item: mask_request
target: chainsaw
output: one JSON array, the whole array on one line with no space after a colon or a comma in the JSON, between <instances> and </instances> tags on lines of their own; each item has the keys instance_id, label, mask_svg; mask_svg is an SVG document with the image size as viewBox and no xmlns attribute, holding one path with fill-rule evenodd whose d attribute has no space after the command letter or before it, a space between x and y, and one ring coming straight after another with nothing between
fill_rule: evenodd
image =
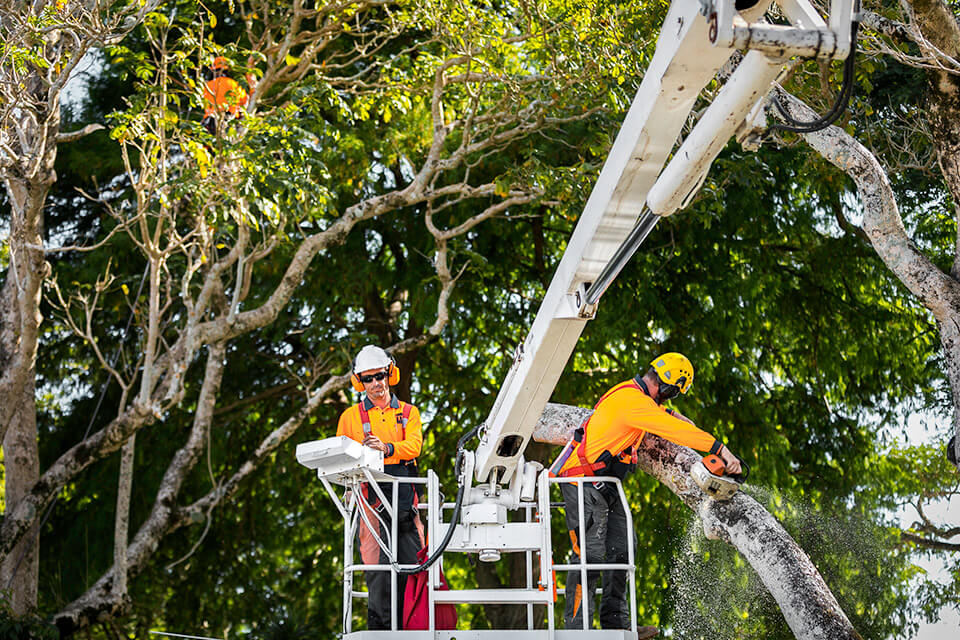
<instances>
[{"instance_id":1,"label":"chainsaw","mask_svg":"<svg viewBox=\"0 0 960 640\"><path fill-rule=\"evenodd\" d=\"M749 475L750 468L744 461L740 460L742 470L742 474L726 474L726 467L723 461L718 455L709 454L691 467L690 474L695 483L709 496L715 500L724 501L728 500L734 496Z\"/></svg>"}]
</instances>

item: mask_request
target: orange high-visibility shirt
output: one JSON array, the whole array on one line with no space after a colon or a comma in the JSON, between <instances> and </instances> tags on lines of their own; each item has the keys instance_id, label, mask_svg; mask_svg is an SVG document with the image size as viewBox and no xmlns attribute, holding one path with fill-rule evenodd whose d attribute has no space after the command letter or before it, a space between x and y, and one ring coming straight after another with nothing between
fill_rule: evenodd
<instances>
[{"instance_id":1,"label":"orange high-visibility shirt","mask_svg":"<svg viewBox=\"0 0 960 640\"><path fill-rule=\"evenodd\" d=\"M420 453L422 445L422 427L420 413L416 406L411 405L405 438L401 426L397 420L398 415L402 415L402 403L393 395L387 410L381 410L365 397L362 402L368 413L372 434L384 443L394 446L393 454L389 456L385 455L384 464L395 464L416 459ZM364 442L364 432L360 412L360 404L347 408L340 416L337 431L338 436L344 435L358 442Z\"/></svg>"},{"instance_id":2,"label":"orange high-visibility shirt","mask_svg":"<svg viewBox=\"0 0 960 640\"><path fill-rule=\"evenodd\" d=\"M695 426L671 415L641 389L636 387L631 379L614 386L599 403L589 420L585 435L587 460L591 463L596 462L603 451L608 451L615 457L641 443L646 433L652 433L677 444L687 446L702 451L709 451L716 441L714 437ZM580 458L574 450L561 469L560 473L582 465Z\"/></svg>"},{"instance_id":3,"label":"orange high-visibility shirt","mask_svg":"<svg viewBox=\"0 0 960 640\"><path fill-rule=\"evenodd\" d=\"M205 85L203 93L205 107L204 116L210 116L219 113L228 113L235 116L241 107L247 104L248 96L245 90L235 81L228 77L221 76L209 80Z\"/></svg>"}]
</instances>

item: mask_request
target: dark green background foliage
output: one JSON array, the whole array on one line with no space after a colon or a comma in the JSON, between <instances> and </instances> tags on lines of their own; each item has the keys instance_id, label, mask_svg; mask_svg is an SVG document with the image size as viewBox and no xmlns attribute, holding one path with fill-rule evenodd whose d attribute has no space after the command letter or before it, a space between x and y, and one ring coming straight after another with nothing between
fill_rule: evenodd
<instances>
[{"instance_id":1,"label":"dark green background foliage","mask_svg":"<svg viewBox=\"0 0 960 640\"><path fill-rule=\"evenodd\" d=\"M733 143L720 155L701 194L687 211L662 221L604 297L558 384L552 400L589 407L608 387L633 375L661 350L683 351L696 365L696 385L675 406L726 443L753 467L752 488L811 556L863 637L898 637L918 621L910 550L899 543L892 514L901 500L956 484L938 449L919 447L886 455L911 413L945 406L936 328L858 235L843 227L858 215L852 184L800 144L746 153ZM487 221L450 244L453 271L465 269L450 302L450 321L438 339L401 357L401 396L412 397L426 418L421 469L433 468L452 496L454 447L461 434L485 418L501 381L530 323L647 64L666 5L546 2L540 11L580 26L525 52L531 69L562 54L572 73L589 58L604 59L606 73L589 75L564 109L605 108L587 118L521 139L471 169L476 180L543 185L544 198ZM294 461L295 443L333 435L338 414L358 397L346 389L332 396L229 502L163 540L149 566L131 582L132 611L113 625L97 625L91 635L133 634L145 639L149 629L232 637L327 638L340 631L343 533L339 516L317 481ZM210 444L180 496L186 505L222 481L249 457L263 437L303 405L305 385L347 371L351 356L366 342L388 344L423 333L435 318L438 287L432 260L435 247L418 206L358 225L341 244L319 255L284 313L269 327L231 341ZM337 91L329 78L304 78L292 93L293 110L276 109L254 119L236 146L247 155L250 199L259 225L269 226L267 199L290 213L286 242L259 266L246 308L260 304L274 290L303 232L323 228L359 199L404 185L426 154L425 57L446 54L426 18L381 52L388 88L362 95ZM625 483L637 530L639 623L673 627L683 637L790 638L790 632L750 568L727 547L700 539L685 507L653 479L637 475ZM118 455L68 485L42 533L40 612L50 615L77 597L111 565ZM104 407L116 407L119 393L85 347L48 309L38 365L42 466L83 437L105 384ZM65 244L102 238L113 223L100 206L76 195L108 184L115 204L130 199L115 140L103 132L61 149L46 222L52 244ZM130 309L121 285L136 293L146 262L121 234L103 251L57 254L52 260L59 282L87 286L109 265L116 276L95 327L105 353L119 351ZM135 82L149 67L150 48L141 30L102 58L92 73L87 101L68 107L66 128L108 118L121 128L150 89ZM191 385L180 407L138 434L130 531L146 519L166 465L189 431L203 367L198 360L189 373ZM875 60L858 73L858 97L843 125L870 141L895 110L918 110L925 86L920 72ZM948 266L955 232L947 190L930 172L905 170L890 173L909 230L924 249ZM182 2L164 5L184 49L208 10L219 16L215 43L242 61L249 48L231 5ZM464 558L448 558L445 570L454 587L508 582L518 574L510 560L478 570ZM476 2L469 6L493 25L514 19L525 3ZM460 607L461 622L480 629L511 614L503 608ZM183 90L178 126L204 143L197 106ZM457 205L438 215L438 223L451 227L498 199ZM949 588L923 587L919 600L930 612L959 595L956 583ZM240 222L223 215L216 232L232 238ZM205 188L202 176L184 176L183 195ZM141 338L137 324L121 347L132 356ZM534 445L527 456L549 462L556 451ZM183 63L182 78L199 73L196 54ZM558 557L567 536L555 522ZM106 408L93 420L96 429L111 416ZM798 73L796 91L815 80Z\"/></svg>"}]
</instances>

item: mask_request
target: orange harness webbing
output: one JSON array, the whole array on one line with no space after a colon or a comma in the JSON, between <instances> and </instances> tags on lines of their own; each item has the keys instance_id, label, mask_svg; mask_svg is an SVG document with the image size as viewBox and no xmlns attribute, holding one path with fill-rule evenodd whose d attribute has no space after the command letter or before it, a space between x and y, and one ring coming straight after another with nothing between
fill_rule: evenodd
<instances>
[{"instance_id":1,"label":"orange harness webbing","mask_svg":"<svg viewBox=\"0 0 960 640\"><path fill-rule=\"evenodd\" d=\"M402 441L406 439L406 427L409 420L412 405L400 401L401 411L396 414L397 425L401 430ZM369 414L365 408L362 400L359 405L359 409L364 435L366 436L372 434L372 429ZM364 494L370 504L379 511L383 508L378 496L373 492L369 490L368 483L363 483ZM413 463L415 467L415 461L401 461L401 464L408 464ZM414 504L417 505L417 494L415 490L414 495Z\"/></svg>"},{"instance_id":2,"label":"orange harness webbing","mask_svg":"<svg viewBox=\"0 0 960 640\"><path fill-rule=\"evenodd\" d=\"M587 428L594 414L590 416L581 427L582 431L582 435L575 450L581 463L580 465L559 473L560 477L582 476L588 476L593 475L595 471L605 468L608 463L598 461L591 463L588 461L586 453L586 442ZM635 378L628 382L618 385L610 390L599 399L594 408L594 413L602 402L615 392L627 387L631 386L639 390L642 390ZM637 456L635 446L631 448L631 460L635 465ZM573 440L576 440L576 433Z\"/></svg>"}]
</instances>

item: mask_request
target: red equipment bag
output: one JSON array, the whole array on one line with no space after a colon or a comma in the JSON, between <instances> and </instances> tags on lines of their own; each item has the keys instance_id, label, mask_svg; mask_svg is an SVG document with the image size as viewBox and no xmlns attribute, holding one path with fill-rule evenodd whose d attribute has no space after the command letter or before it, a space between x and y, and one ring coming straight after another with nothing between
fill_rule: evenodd
<instances>
[{"instance_id":1,"label":"red equipment bag","mask_svg":"<svg viewBox=\"0 0 960 640\"><path fill-rule=\"evenodd\" d=\"M403 625L403 630L427 630L429 626L428 589L429 570L408 576L405 589ZM435 629L442 630L456 630L458 618L456 608L452 603L435 603ZM439 591L450 590L441 569ZM418 552L417 557L419 563L426 561L428 549L425 547Z\"/></svg>"}]
</instances>

